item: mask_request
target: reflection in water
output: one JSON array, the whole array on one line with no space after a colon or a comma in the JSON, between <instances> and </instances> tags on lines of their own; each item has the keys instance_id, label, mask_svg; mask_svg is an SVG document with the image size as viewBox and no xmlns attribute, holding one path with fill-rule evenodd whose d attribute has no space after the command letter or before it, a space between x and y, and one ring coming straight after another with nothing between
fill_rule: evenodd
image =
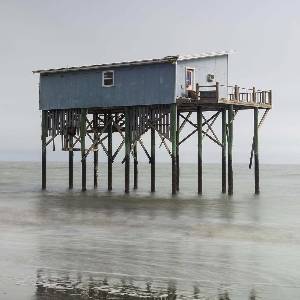
<instances>
[{"instance_id":1,"label":"reflection in water","mask_svg":"<svg viewBox=\"0 0 300 300\"><path fill-rule=\"evenodd\" d=\"M202 293L198 285L194 285L192 293L183 293L177 290L175 281L170 281L163 283L155 283L150 280L140 282L131 278L108 279L107 277L100 278L89 275L86 278L79 273L75 275L66 272L62 273L51 272L47 270L38 269L37 273L36 290L36 300L49 299L99 299L158 299L162 300L185 299L216 299L215 296L210 297ZM217 300L231 300L228 290L218 291ZM249 300L256 300L256 292L253 288L249 294Z\"/></svg>"}]
</instances>

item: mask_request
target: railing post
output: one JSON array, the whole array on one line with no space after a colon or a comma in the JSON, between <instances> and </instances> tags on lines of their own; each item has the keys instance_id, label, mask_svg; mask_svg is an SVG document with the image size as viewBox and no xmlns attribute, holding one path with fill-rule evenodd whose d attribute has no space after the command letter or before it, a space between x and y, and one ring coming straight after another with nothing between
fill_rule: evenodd
<instances>
[{"instance_id":1,"label":"railing post","mask_svg":"<svg viewBox=\"0 0 300 300\"><path fill-rule=\"evenodd\" d=\"M272 90L270 90L269 93L269 104L272 105Z\"/></svg>"},{"instance_id":2,"label":"railing post","mask_svg":"<svg viewBox=\"0 0 300 300\"><path fill-rule=\"evenodd\" d=\"M219 100L219 82L216 82L216 99L218 103Z\"/></svg>"},{"instance_id":3,"label":"railing post","mask_svg":"<svg viewBox=\"0 0 300 300\"><path fill-rule=\"evenodd\" d=\"M234 87L234 93L236 102L237 101L239 101L239 88L236 84Z\"/></svg>"},{"instance_id":4,"label":"railing post","mask_svg":"<svg viewBox=\"0 0 300 300\"><path fill-rule=\"evenodd\" d=\"M252 92L252 102L255 103L256 103L256 91L255 87L253 87Z\"/></svg>"},{"instance_id":5,"label":"railing post","mask_svg":"<svg viewBox=\"0 0 300 300\"><path fill-rule=\"evenodd\" d=\"M200 94L199 85L197 82L196 87L196 99L197 101L200 100Z\"/></svg>"}]
</instances>

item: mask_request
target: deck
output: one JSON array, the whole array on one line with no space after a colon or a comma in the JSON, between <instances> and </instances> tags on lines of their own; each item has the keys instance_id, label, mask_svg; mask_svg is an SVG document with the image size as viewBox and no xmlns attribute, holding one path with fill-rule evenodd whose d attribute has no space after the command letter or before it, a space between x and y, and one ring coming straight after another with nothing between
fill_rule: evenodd
<instances>
[{"instance_id":1,"label":"deck","mask_svg":"<svg viewBox=\"0 0 300 300\"><path fill-rule=\"evenodd\" d=\"M220 85L218 82L214 85L202 86L197 84L195 92L190 90L187 97L181 97L177 98L177 103L180 111L190 111L197 110L197 107L201 105L204 110L218 110L224 106L233 105L235 109L249 109L253 108L266 109L272 109L272 90L257 90L255 87L247 89L248 88L242 88L236 85L234 86L228 86ZM227 95L222 97L220 91L222 90L224 95L224 89Z\"/></svg>"}]
</instances>

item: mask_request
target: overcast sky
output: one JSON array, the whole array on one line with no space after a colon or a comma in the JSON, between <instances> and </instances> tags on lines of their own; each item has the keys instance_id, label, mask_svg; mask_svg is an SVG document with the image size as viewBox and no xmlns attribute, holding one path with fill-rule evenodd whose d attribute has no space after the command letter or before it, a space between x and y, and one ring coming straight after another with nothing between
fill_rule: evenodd
<instances>
[{"instance_id":1,"label":"overcast sky","mask_svg":"<svg viewBox=\"0 0 300 300\"><path fill-rule=\"evenodd\" d=\"M207 51L235 50L229 61L229 82L243 87L254 86L273 90L273 109L260 131L260 157L262 163L300 163L300 123L299 119L300 103L299 87L300 53L300 1L213 1L177 1L143 1L139 0L107 1L50 1L30 0L24 1L0 0L0 124L0 160L40 160L40 113L38 109L38 76L31 73L34 69L113 62L146 58L157 58L169 55L199 53ZM234 162L248 162L252 136L253 118L252 112L248 111L238 115L234 125ZM205 139L204 148L204 162L218 162L220 158L220 148ZM182 161L196 161L196 138L181 148ZM53 160L67 158L67 154L58 152L49 156ZM161 149L157 155L159 160L168 160L167 154Z\"/></svg>"}]
</instances>

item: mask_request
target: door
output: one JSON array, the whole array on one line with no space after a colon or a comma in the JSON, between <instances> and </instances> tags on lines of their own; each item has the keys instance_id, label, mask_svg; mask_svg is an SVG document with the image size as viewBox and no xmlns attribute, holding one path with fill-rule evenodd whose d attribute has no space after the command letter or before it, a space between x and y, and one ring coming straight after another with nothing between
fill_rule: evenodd
<instances>
[{"instance_id":1,"label":"door","mask_svg":"<svg viewBox=\"0 0 300 300\"><path fill-rule=\"evenodd\" d=\"M194 77L195 69L191 68L187 68L186 71L186 91L194 90Z\"/></svg>"}]
</instances>

